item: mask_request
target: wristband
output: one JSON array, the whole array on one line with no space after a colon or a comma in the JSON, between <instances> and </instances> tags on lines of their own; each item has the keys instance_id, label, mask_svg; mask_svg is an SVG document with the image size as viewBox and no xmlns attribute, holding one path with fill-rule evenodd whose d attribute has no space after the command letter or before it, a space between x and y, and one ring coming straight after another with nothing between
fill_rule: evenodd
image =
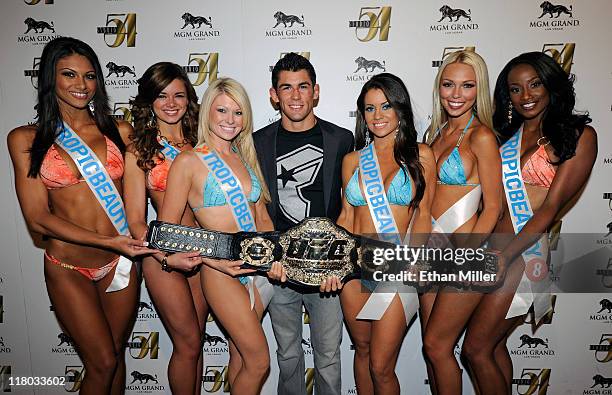
<instances>
[{"instance_id":1,"label":"wristband","mask_svg":"<svg viewBox=\"0 0 612 395\"><path fill-rule=\"evenodd\" d=\"M168 273L172 271L172 268L168 265L167 261L168 257L168 254L166 253L161 262L161 269L166 272L168 272Z\"/></svg>"}]
</instances>

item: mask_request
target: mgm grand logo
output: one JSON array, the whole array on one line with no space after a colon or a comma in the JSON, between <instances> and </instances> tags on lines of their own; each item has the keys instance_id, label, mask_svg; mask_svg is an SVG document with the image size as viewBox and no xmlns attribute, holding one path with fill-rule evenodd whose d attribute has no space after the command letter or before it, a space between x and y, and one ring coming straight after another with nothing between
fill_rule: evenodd
<instances>
[{"instance_id":1,"label":"mgm grand logo","mask_svg":"<svg viewBox=\"0 0 612 395\"><path fill-rule=\"evenodd\" d=\"M107 14L106 25L102 27L97 27L97 34L103 34L105 43L108 47L115 48L124 44L128 47L135 47L136 43L136 19L137 15L134 13L124 13L120 14Z\"/></svg>"},{"instance_id":2,"label":"mgm grand logo","mask_svg":"<svg viewBox=\"0 0 612 395\"><path fill-rule=\"evenodd\" d=\"M228 393L230 392L230 385L228 375L228 366L218 365L210 365L205 367L204 371L204 375L202 377L202 387L206 393L215 393L219 392Z\"/></svg>"},{"instance_id":3,"label":"mgm grand logo","mask_svg":"<svg viewBox=\"0 0 612 395\"><path fill-rule=\"evenodd\" d=\"M149 356L149 359L158 359L159 349L159 332L133 332L131 340L127 344L130 356L134 359L143 359Z\"/></svg>"},{"instance_id":4,"label":"mgm grand logo","mask_svg":"<svg viewBox=\"0 0 612 395\"><path fill-rule=\"evenodd\" d=\"M64 384L64 388L66 392L79 392L86 372L85 368L81 365L75 365L71 366L65 366L65 370L64 377L65 379Z\"/></svg>"},{"instance_id":5,"label":"mgm grand logo","mask_svg":"<svg viewBox=\"0 0 612 395\"><path fill-rule=\"evenodd\" d=\"M131 103L127 102L118 102L114 103L112 117L118 120L122 120L127 122L132 123ZM157 318L157 314L153 310L150 305L144 302L140 302L139 307L137 319L139 320L143 320L151 318ZM152 311L150 312L143 311L145 307L141 307L141 303L147 305Z\"/></svg>"},{"instance_id":6,"label":"mgm grand logo","mask_svg":"<svg viewBox=\"0 0 612 395\"><path fill-rule=\"evenodd\" d=\"M108 72L105 78L105 86L113 88L129 88L137 84L137 77L136 72L134 66L129 66L116 63L110 60L105 66Z\"/></svg>"},{"instance_id":7,"label":"mgm grand logo","mask_svg":"<svg viewBox=\"0 0 612 395\"><path fill-rule=\"evenodd\" d=\"M612 377L607 377L600 374L595 374L592 378L594 384L590 388L584 389L582 393L586 395L608 395L612 394Z\"/></svg>"},{"instance_id":8,"label":"mgm grand logo","mask_svg":"<svg viewBox=\"0 0 612 395\"><path fill-rule=\"evenodd\" d=\"M539 358L545 356L555 356L555 351L549 348L549 340L537 337L532 337L527 334L524 334L519 337L521 343L516 349L510 350L510 356L520 356L526 358Z\"/></svg>"},{"instance_id":9,"label":"mgm grand logo","mask_svg":"<svg viewBox=\"0 0 612 395\"><path fill-rule=\"evenodd\" d=\"M471 51L474 52L475 50L475 46L464 46L462 47L445 47L442 52L442 56L440 60L432 60L432 67L437 68L441 65L447 56L454 52L463 50L467 51Z\"/></svg>"},{"instance_id":10,"label":"mgm grand logo","mask_svg":"<svg viewBox=\"0 0 612 395\"><path fill-rule=\"evenodd\" d=\"M52 353L67 355L77 355L74 345L73 339L68 335L62 332L57 335L58 344L52 347L51 350Z\"/></svg>"},{"instance_id":11,"label":"mgm grand logo","mask_svg":"<svg viewBox=\"0 0 612 395\"><path fill-rule=\"evenodd\" d=\"M182 67L188 75L196 75L196 79L190 78L191 83L195 87L203 84L207 79L209 84L218 78L218 65L219 53L215 52L208 53L190 53L188 59L188 65Z\"/></svg>"},{"instance_id":12,"label":"mgm grand logo","mask_svg":"<svg viewBox=\"0 0 612 395\"><path fill-rule=\"evenodd\" d=\"M512 385L515 386L516 393L519 395L546 395L548 390L550 380L551 370L550 368L523 368L521 374L520 378L512 378Z\"/></svg>"},{"instance_id":13,"label":"mgm grand logo","mask_svg":"<svg viewBox=\"0 0 612 395\"><path fill-rule=\"evenodd\" d=\"M374 39L378 36L378 41L388 41L389 37L390 24L392 7L388 6L382 7L361 7L358 19L349 21L349 28L354 28L356 38L362 42L368 42Z\"/></svg>"},{"instance_id":14,"label":"mgm grand logo","mask_svg":"<svg viewBox=\"0 0 612 395\"><path fill-rule=\"evenodd\" d=\"M33 45L43 45L55 38L59 37L56 33L53 21L37 20L31 17L27 17L24 21L26 28L25 32L17 37L17 43L29 43Z\"/></svg>"},{"instance_id":15,"label":"mgm grand logo","mask_svg":"<svg viewBox=\"0 0 612 395\"><path fill-rule=\"evenodd\" d=\"M139 321L143 321L151 319L157 319L158 316L150 303L141 301L138 303L137 320ZM124 117L128 116L129 120L124 118L120 118L131 123L131 111L125 107L121 107L117 108L118 105L129 105L129 103L116 103L114 112L118 112L118 114L123 114Z\"/></svg>"},{"instance_id":16,"label":"mgm grand logo","mask_svg":"<svg viewBox=\"0 0 612 395\"><path fill-rule=\"evenodd\" d=\"M272 17L276 20L274 26L265 32L265 37L277 37L281 39L297 39L298 37L311 36L312 34L312 30L306 27L303 14L299 16L297 15L291 14L280 11L276 11Z\"/></svg>"},{"instance_id":17,"label":"mgm grand logo","mask_svg":"<svg viewBox=\"0 0 612 395\"><path fill-rule=\"evenodd\" d=\"M534 28L540 28L544 30L563 30L564 27L576 27L580 25L580 21L578 19L574 19L573 14L572 5L567 6L560 4L554 4L548 1L544 1L539 6L541 10L541 13L537 20L530 21L529 27Z\"/></svg>"},{"instance_id":18,"label":"mgm grand logo","mask_svg":"<svg viewBox=\"0 0 612 395\"><path fill-rule=\"evenodd\" d=\"M165 387L159 384L158 378L156 374L145 373L135 370L130 373L130 375L132 378L131 382L125 386L125 391L133 391L137 393L150 393L153 391L165 391Z\"/></svg>"},{"instance_id":19,"label":"mgm grand logo","mask_svg":"<svg viewBox=\"0 0 612 395\"><path fill-rule=\"evenodd\" d=\"M601 336L598 344L593 344L589 345L589 350L594 352L594 357L597 362L602 363L607 363L612 360L612 333L605 334L604 332Z\"/></svg>"},{"instance_id":20,"label":"mgm grand logo","mask_svg":"<svg viewBox=\"0 0 612 395\"><path fill-rule=\"evenodd\" d=\"M220 37L220 31L213 28L212 17L208 16L194 15L189 12L184 12L181 17L183 24L179 31L174 31L173 36L175 38L182 38L190 40L204 40L211 37Z\"/></svg>"},{"instance_id":21,"label":"mgm grand logo","mask_svg":"<svg viewBox=\"0 0 612 395\"><path fill-rule=\"evenodd\" d=\"M445 34L454 34L463 33L463 31L471 31L478 30L479 26L477 23L472 22L472 14L470 9L465 10L460 8L453 8L447 4L440 7L439 11L441 15L437 23L430 25L429 30L434 31L442 32Z\"/></svg>"},{"instance_id":22,"label":"mgm grand logo","mask_svg":"<svg viewBox=\"0 0 612 395\"><path fill-rule=\"evenodd\" d=\"M227 340L220 336L212 335L205 332L202 335L203 352L208 355L218 355L227 354L229 351Z\"/></svg>"},{"instance_id":23,"label":"mgm grand logo","mask_svg":"<svg viewBox=\"0 0 612 395\"><path fill-rule=\"evenodd\" d=\"M40 62L40 57L34 57L33 60L32 69L28 69L24 70L24 77L29 77L30 79L31 84L34 89L38 89L38 77Z\"/></svg>"},{"instance_id":24,"label":"mgm grand logo","mask_svg":"<svg viewBox=\"0 0 612 395\"><path fill-rule=\"evenodd\" d=\"M367 81L372 78L375 74L387 71L386 70L385 60L380 61L373 59L367 59L363 56L359 56L354 60L357 66L354 72L346 76L346 81L361 82Z\"/></svg>"}]
</instances>

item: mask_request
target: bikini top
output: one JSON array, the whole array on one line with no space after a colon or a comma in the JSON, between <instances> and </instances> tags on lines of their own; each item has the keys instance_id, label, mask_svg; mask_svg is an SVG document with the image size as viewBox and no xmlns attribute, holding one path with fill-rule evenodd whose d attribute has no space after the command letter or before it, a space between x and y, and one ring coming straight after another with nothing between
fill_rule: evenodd
<instances>
[{"instance_id":1,"label":"bikini top","mask_svg":"<svg viewBox=\"0 0 612 395\"><path fill-rule=\"evenodd\" d=\"M400 168L392 180L386 193L389 203L393 205L407 206L410 204L412 197L412 185L410 177L408 175L408 170L404 171ZM353 206L363 206L367 205L361 190L359 180L359 167L357 167L354 172L345 189L345 196L349 204Z\"/></svg>"},{"instance_id":2,"label":"bikini top","mask_svg":"<svg viewBox=\"0 0 612 395\"><path fill-rule=\"evenodd\" d=\"M525 183L546 188L550 188L554 177L556 173L556 170L549 160L548 155L545 149L545 145L540 145L538 149L533 153L525 163L522 169L522 176Z\"/></svg>"},{"instance_id":3,"label":"bikini top","mask_svg":"<svg viewBox=\"0 0 612 395\"><path fill-rule=\"evenodd\" d=\"M203 204L192 208L193 211L195 212L205 207L210 207L223 206L227 204L226 198L215 177L214 177L209 170L203 189ZM251 167L247 163L243 162L251 178L251 192L247 197L248 203L254 203L258 201L261 193L261 186L257 177Z\"/></svg>"},{"instance_id":4,"label":"bikini top","mask_svg":"<svg viewBox=\"0 0 612 395\"><path fill-rule=\"evenodd\" d=\"M163 160L156 159L156 166L147 171L146 178L146 183L147 189L155 191L165 192L167 182L168 174L172 161L167 159Z\"/></svg>"},{"instance_id":5,"label":"bikini top","mask_svg":"<svg viewBox=\"0 0 612 395\"><path fill-rule=\"evenodd\" d=\"M440 171L438 176L439 180L438 183L448 185L475 186L480 184L467 183L464 166L459 151L459 147L466 132L474 118L474 114L472 114L471 118L460 135L456 145L453 149L450 154L442 164L440 167ZM440 129L444 127L444 124Z\"/></svg>"},{"instance_id":6,"label":"bikini top","mask_svg":"<svg viewBox=\"0 0 612 395\"><path fill-rule=\"evenodd\" d=\"M80 174L77 176L59 153L54 143L46 153L40 168L40 176L43 183L47 189L52 190L71 186L85 181ZM120 150L109 138L105 136L106 143L107 155L105 167L112 180L120 179L123 175L124 167L123 157Z\"/></svg>"}]
</instances>

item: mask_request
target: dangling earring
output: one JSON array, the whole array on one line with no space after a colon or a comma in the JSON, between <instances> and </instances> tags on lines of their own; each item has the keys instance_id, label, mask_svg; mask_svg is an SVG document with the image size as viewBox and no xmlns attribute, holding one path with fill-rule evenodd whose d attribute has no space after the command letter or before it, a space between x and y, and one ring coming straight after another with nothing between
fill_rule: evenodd
<instances>
[{"instance_id":1,"label":"dangling earring","mask_svg":"<svg viewBox=\"0 0 612 395\"><path fill-rule=\"evenodd\" d=\"M89 111L90 111L92 115L94 115L95 109L95 105L94 100L91 100L88 104Z\"/></svg>"},{"instance_id":2,"label":"dangling earring","mask_svg":"<svg viewBox=\"0 0 612 395\"><path fill-rule=\"evenodd\" d=\"M370 132L366 125L365 127L365 146L368 147L366 146L370 145L371 141Z\"/></svg>"},{"instance_id":3,"label":"dangling earring","mask_svg":"<svg viewBox=\"0 0 612 395\"><path fill-rule=\"evenodd\" d=\"M401 124L401 120L397 122L399 123L398 124L395 130L394 131L395 135L394 138L397 138L400 128Z\"/></svg>"},{"instance_id":4,"label":"dangling earring","mask_svg":"<svg viewBox=\"0 0 612 395\"><path fill-rule=\"evenodd\" d=\"M510 124L512 123L512 119L513 107L511 102L510 101L508 108L508 113L507 117L508 119L508 123Z\"/></svg>"},{"instance_id":5,"label":"dangling earring","mask_svg":"<svg viewBox=\"0 0 612 395\"><path fill-rule=\"evenodd\" d=\"M157 126L156 117L151 107L150 112L150 117L146 124L146 128L149 129L157 129Z\"/></svg>"}]
</instances>

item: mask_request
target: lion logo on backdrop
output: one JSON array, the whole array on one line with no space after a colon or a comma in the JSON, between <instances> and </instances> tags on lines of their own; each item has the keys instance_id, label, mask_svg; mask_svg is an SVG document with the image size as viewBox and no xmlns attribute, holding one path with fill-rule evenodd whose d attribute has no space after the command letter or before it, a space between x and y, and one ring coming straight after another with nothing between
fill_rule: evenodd
<instances>
[{"instance_id":1,"label":"lion logo on backdrop","mask_svg":"<svg viewBox=\"0 0 612 395\"><path fill-rule=\"evenodd\" d=\"M471 10L468 8L467 12L462 9L454 9L447 5L443 5L439 10L441 12L442 16L438 22L442 22L444 19L448 18L450 22L456 22L462 17L471 22ZM455 18L454 20L451 18Z\"/></svg>"},{"instance_id":2,"label":"lion logo on backdrop","mask_svg":"<svg viewBox=\"0 0 612 395\"><path fill-rule=\"evenodd\" d=\"M598 385L602 388L610 388L612 385L612 378L605 377L600 374L596 374L593 378L594 384L589 388L593 388Z\"/></svg>"},{"instance_id":3,"label":"lion logo on backdrop","mask_svg":"<svg viewBox=\"0 0 612 395\"><path fill-rule=\"evenodd\" d=\"M32 30L36 33L43 33L46 29L54 33L55 33L53 22L48 23L44 21L38 21L30 17L29 17L24 20L24 22L28 28L24 34L26 34Z\"/></svg>"},{"instance_id":4,"label":"lion logo on backdrop","mask_svg":"<svg viewBox=\"0 0 612 395\"><path fill-rule=\"evenodd\" d=\"M152 312L153 310L150 304L146 302L139 302L138 305L138 311L141 312L145 309L146 309Z\"/></svg>"},{"instance_id":5,"label":"lion logo on backdrop","mask_svg":"<svg viewBox=\"0 0 612 395\"><path fill-rule=\"evenodd\" d=\"M555 5L548 1L545 1L540 4L540 8L542 9L542 14L537 18L539 19L543 17L544 15L548 14L549 18L559 18L562 13L568 15L571 19L573 16L572 11L572 7L570 4L569 8L563 5ZM556 13L556 15L552 14Z\"/></svg>"},{"instance_id":6,"label":"lion logo on backdrop","mask_svg":"<svg viewBox=\"0 0 612 395\"><path fill-rule=\"evenodd\" d=\"M158 383L157 374L153 375L146 373L142 373L137 371L133 371L132 370L131 375L133 379L131 383L129 384L133 384L137 381L141 384L148 384L150 380L151 381L154 381L157 385Z\"/></svg>"},{"instance_id":7,"label":"lion logo on backdrop","mask_svg":"<svg viewBox=\"0 0 612 395\"><path fill-rule=\"evenodd\" d=\"M531 337L526 334L522 334L524 335L520 336L521 344L518 348L520 348L526 345L530 348L537 348L538 345L542 345L544 347L548 349L548 339L545 340L540 338L535 337Z\"/></svg>"},{"instance_id":8,"label":"lion logo on backdrop","mask_svg":"<svg viewBox=\"0 0 612 395\"><path fill-rule=\"evenodd\" d=\"M356 73L360 70L362 69L366 72L368 72L368 68L370 68L369 72L374 72L374 69L377 68L384 72L385 71L386 71L385 65L385 61L382 62L382 63L376 60L368 60L361 56L355 59L355 63L357 64L357 68L354 73Z\"/></svg>"},{"instance_id":9,"label":"lion logo on backdrop","mask_svg":"<svg viewBox=\"0 0 612 395\"><path fill-rule=\"evenodd\" d=\"M608 300L610 299L603 298L599 303L601 307L601 309L596 313L600 313L604 311L605 310L607 310L607 313L612 313L612 301Z\"/></svg>"},{"instance_id":10,"label":"lion logo on backdrop","mask_svg":"<svg viewBox=\"0 0 612 395\"><path fill-rule=\"evenodd\" d=\"M220 336L210 335L204 331L203 336L203 342L207 343L211 346L217 346L218 343L223 343L221 344L227 345L227 341L221 337Z\"/></svg>"},{"instance_id":11,"label":"lion logo on backdrop","mask_svg":"<svg viewBox=\"0 0 612 395\"><path fill-rule=\"evenodd\" d=\"M293 27L294 23L298 23L303 27L305 27L304 21L304 17L302 14L301 18L295 15L288 15L280 11L278 11L273 15L276 20L276 24L272 27L275 28L282 23L286 29L288 23L289 27Z\"/></svg>"},{"instance_id":12,"label":"lion logo on backdrop","mask_svg":"<svg viewBox=\"0 0 612 395\"><path fill-rule=\"evenodd\" d=\"M209 16L207 20L204 16L195 16L188 12L185 12L181 17L184 21L184 26L180 29L183 29L189 25L190 25L192 29L195 29L197 24L197 28L201 28L202 24L209 26L209 28L213 28L212 23L212 18Z\"/></svg>"},{"instance_id":13,"label":"lion logo on backdrop","mask_svg":"<svg viewBox=\"0 0 612 395\"><path fill-rule=\"evenodd\" d=\"M126 73L132 75L135 79L136 77L135 69L132 65L132 69L128 66L122 65L118 65L115 63L111 61L110 61L106 64L106 68L109 70L108 75L104 78L107 78L111 76L111 74L115 74L116 77L124 77ZM121 76L118 74L121 73Z\"/></svg>"},{"instance_id":14,"label":"lion logo on backdrop","mask_svg":"<svg viewBox=\"0 0 612 395\"><path fill-rule=\"evenodd\" d=\"M59 333L58 336L57 336L60 341L60 342L57 347L61 346L61 345L65 344L69 346L74 346L74 344L72 338L68 335L62 332L63 333Z\"/></svg>"}]
</instances>

